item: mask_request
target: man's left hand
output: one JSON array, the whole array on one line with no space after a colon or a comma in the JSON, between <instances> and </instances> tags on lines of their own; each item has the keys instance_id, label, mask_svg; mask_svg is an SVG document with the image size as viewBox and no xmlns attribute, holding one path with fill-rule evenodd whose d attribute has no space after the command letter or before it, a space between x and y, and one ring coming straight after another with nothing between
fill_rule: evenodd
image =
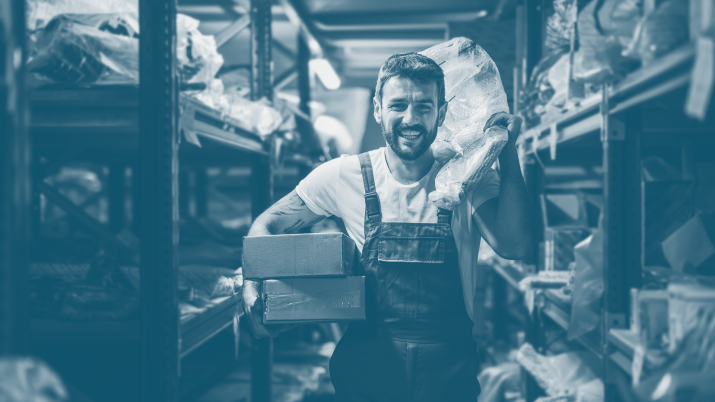
<instances>
[{"instance_id":1,"label":"man's left hand","mask_svg":"<svg viewBox=\"0 0 715 402\"><path fill-rule=\"evenodd\" d=\"M503 112L499 112L491 116L485 125L485 130L490 127L495 126L500 126L504 127L508 130L509 136L509 142L512 144L516 144L516 141L521 131L522 124L523 120L522 118L508 113Z\"/></svg>"}]
</instances>

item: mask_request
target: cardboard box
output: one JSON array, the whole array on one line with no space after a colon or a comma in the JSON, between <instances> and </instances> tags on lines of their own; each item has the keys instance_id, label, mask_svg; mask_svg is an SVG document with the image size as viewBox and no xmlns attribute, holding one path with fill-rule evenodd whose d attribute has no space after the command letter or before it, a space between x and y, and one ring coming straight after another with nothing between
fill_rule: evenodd
<instances>
[{"instance_id":1,"label":"cardboard box","mask_svg":"<svg viewBox=\"0 0 715 402\"><path fill-rule=\"evenodd\" d=\"M263 323L268 324L285 324L346 321L358 321L365 320L365 276L350 276L331 278L302 278L272 279L263 281L262 294L264 305L264 312Z\"/></svg>"},{"instance_id":2,"label":"cardboard box","mask_svg":"<svg viewBox=\"0 0 715 402\"><path fill-rule=\"evenodd\" d=\"M243 270L245 278L250 279L284 278L293 277L347 276L355 274L356 259L359 254L353 241L347 236L341 233L322 233L318 234L300 234L244 237L243 258Z\"/></svg>"}]
</instances>

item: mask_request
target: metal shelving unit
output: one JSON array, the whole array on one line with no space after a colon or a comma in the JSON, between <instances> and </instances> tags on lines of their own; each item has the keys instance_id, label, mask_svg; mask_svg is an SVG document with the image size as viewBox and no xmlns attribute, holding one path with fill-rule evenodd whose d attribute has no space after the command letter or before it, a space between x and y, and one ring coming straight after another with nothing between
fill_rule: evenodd
<instances>
[{"instance_id":1,"label":"metal shelving unit","mask_svg":"<svg viewBox=\"0 0 715 402\"><path fill-rule=\"evenodd\" d=\"M715 128L711 102L707 118L703 122L688 118L683 111L688 94L688 87L695 78L694 68L698 54L693 41L634 71L613 85L604 85L597 94L580 101L578 105L557 116L543 116L540 124L523 132L518 143L527 185L538 212L549 167L597 166L604 172L597 190L603 193L603 225L604 291L600 324L595 330L575 340L601 362L600 376L605 384L605 401L622 400L617 385L624 375L629 377L637 340L626 328L629 314L629 288L640 288L645 256L644 241L646 220L641 161L646 150L651 154L663 150L679 152L684 174L693 174L695 144L710 145L715 141ZM522 48L517 51L518 84L525 85L528 75L539 60L542 51L541 30L546 1L526 0L517 13L519 38ZM526 324L526 337L537 349L545 343L540 318L545 316L565 330L569 329L571 304L555 290L544 290L535 304L535 312ZM540 269L538 248L530 260L521 262L522 269L494 267L494 271L507 283L514 285L526 275L533 274ZM644 372L658 363L660 357L652 353L645 353ZM527 400L534 400L536 393L527 384Z\"/></svg>"},{"instance_id":2,"label":"metal shelving unit","mask_svg":"<svg viewBox=\"0 0 715 402\"><path fill-rule=\"evenodd\" d=\"M181 359L227 327L242 313L240 295L225 298L202 313L183 320L178 315L178 272L179 200L182 196L179 180L179 164L197 168L196 190L206 183L205 166L218 163L228 166L251 166L251 208L254 219L273 202L273 168L276 152L271 136L267 141L241 123L179 92L176 76L176 0L151 1L141 0L139 4L140 26L140 85L97 88L46 88L25 92L21 86L24 63L17 63L16 80L2 84L3 94L16 96L3 111L3 126L12 128L3 148L3 191L15 193L18 197L3 197L3 216L16 216L11 225L3 218L3 249L15 251L3 256L3 286L3 297L2 312L3 351L20 351L24 341L134 341L141 345L142 384L130 384L145 401L176 401L180 398L179 379ZM140 268L141 297L140 318L131 320L74 322L51 319L34 320L25 327L21 322L25 315L23 276L28 268L23 256L29 243L21 234L30 232L29 217L37 214L40 194L99 237L133 255ZM123 173L127 167L132 167L135 242L117 234L126 221L122 207L110 206L110 223L100 223L43 180L68 162L77 160L95 162L110 167L110 192L123 199ZM253 0L248 14L222 34L223 43L251 24L252 98L273 97L271 49L271 1ZM271 394L271 340L253 340L253 401L269 401ZM314 163L310 157L288 152L283 158L288 163L308 168ZM24 0L11 2L13 12L2 16L24 15ZM302 60L299 79L304 85L307 81L309 55ZM29 137L34 141L34 165L32 181L29 170ZM25 128L21 107L27 103L31 106L29 130ZM206 210L206 194L197 194L197 210ZM34 209L30 207L29 183L35 188ZM25 38L24 27L9 25L19 33L15 38ZM9 48L3 57L16 57L15 48ZM301 91L302 103L306 104L310 92ZM28 190L27 200L22 199L20 189ZM35 233L40 219L35 217Z\"/></svg>"}]
</instances>

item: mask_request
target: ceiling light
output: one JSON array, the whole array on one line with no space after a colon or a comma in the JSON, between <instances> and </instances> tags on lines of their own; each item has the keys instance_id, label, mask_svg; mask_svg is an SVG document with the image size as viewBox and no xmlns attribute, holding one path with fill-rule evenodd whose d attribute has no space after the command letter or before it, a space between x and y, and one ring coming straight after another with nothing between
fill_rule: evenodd
<instances>
[{"instance_id":1,"label":"ceiling light","mask_svg":"<svg viewBox=\"0 0 715 402\"><path fill-rule=\"evenodd\" d=\"M327 59L312 59L309 63L310 69L315 72L318 77L326 88L332 90L337 89L341 86L341 81L332 66Z\"/></svg>"}]
</instances>

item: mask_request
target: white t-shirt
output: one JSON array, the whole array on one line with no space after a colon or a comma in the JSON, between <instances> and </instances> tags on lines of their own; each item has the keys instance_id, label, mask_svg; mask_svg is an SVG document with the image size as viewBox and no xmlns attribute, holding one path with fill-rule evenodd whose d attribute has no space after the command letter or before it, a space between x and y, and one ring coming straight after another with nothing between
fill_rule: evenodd
<instances>
[{"instance_id":1,"label":"white t-shirt","mask_svg":"<svg viewBox=\"0 0 715 402\"><path fill-rule=\"evenodd\" d=\"M358 155L344 155L319 166L300 182L296 189L297 193L311 211L319 215L328 216L334 215L343 219L348 234L355 242L361 251L365 242L364 223L365 210L364 187ZM380 200L383 222L436 223L438 210L428 199L428 194L435 190L435 179L440 167L436 162L427 175L417 182L409 184L401 184L392 176L385 158L385 147L370 152L376 189ZM471 317L473 309L472 302L477 283L476 267L481 235L473 223L472 214L484 202L499 195L499 177L495 170L489 169L466 200L453 211L452 227L458 251L466 306Z\"/></svg>"}]
</instances>

